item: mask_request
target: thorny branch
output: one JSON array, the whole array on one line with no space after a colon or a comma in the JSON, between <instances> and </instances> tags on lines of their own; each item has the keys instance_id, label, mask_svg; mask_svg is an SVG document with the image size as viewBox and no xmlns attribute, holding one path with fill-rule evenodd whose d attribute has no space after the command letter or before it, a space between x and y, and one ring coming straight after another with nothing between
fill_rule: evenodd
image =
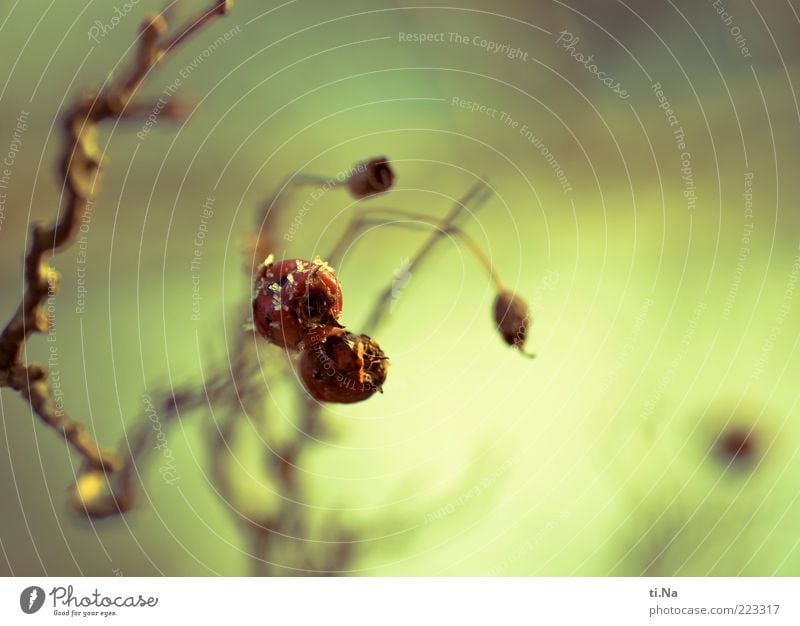
<instances>
[{"instance_id":1,"label":"thorny branch","mask_svg":"<svg viewBox=\"0 0 800 626\"><path fill-rule=\"evenodd\" d=\"M26 343L33 333L47 333L55 322L46 315L45 302L58 290L59 276L46 260L71 245L81 218L97 197L103 167L100 148L97 142L99 124L107 120L135 118L152 109L132 102L143 81L158 64L192 34L219 16L225 15L231 8L232 0L214 0L210 7L188 23L172 37L163 39L168 26L162 14L151 13L142 24L136 59L126 78L111 84L99 92L82 97L66 114L64 121L65 142L60 166L65 192L59 218L49 225L35 224L32 229L30 247L24 262L25 291L20 305L0 336L0 387L9 387L19 392L29 403L31 408L45 424L58 431L83 459L87 472L118 472L126 466L119 454L100 447L81 423L70 419L54 401L52 391L47 381L48 371L42 364L27 364L24 359ZM173 118L178 117L180 106L166 108L162 113Z\"/></svg>"}]
</instances>

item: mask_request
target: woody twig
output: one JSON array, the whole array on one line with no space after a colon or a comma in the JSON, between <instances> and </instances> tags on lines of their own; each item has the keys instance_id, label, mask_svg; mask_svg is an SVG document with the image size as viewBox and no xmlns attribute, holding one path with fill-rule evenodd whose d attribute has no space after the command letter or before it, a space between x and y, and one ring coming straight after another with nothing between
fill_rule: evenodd
<instances>
[{"instance_id":1,"label":"woody twig","mask_svg":"<svg viewBox=\"0 0 800 626\"><path fill-rule=\"evenodd\" d=\"M83 424L68 417L56 403L47 379L48 371L42 364L25 362L26 341L35 333L47 333L55 322L47 314L45 303L58 289L59 275L47 262L48 258L66 249L73 243L76 231L84 214L97 198L103 171L102 152L97 142L99 125L110 119L136 119L153 108L132 102L140 87L151 71L191 35L230 10L232 2L228 0L215 0L210 6L171 36L167 35L167 23L162 14L152 13L145 19L141 27L136 57L129 72L99 91L82 97L66 113L63 124L65 139L60 165L60 173L64 187L64 199L58 218L49 225L37 223L32 226L30 246L24 261L25 290L21 303L0 336L0 386L17 390L29 404L33 412L48 426L59 432L83 460L86 471L106 473L120 471L125 464L122 456L97 444ZM180 106L172 106L162 111L162 115L175 119L180 117Z\"/></svg>"}]
</instances>

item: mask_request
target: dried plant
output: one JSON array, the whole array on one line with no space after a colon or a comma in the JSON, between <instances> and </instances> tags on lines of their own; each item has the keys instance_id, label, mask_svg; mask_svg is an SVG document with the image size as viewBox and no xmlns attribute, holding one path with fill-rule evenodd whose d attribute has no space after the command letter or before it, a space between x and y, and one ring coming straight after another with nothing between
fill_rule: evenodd
<instances>
[{"instance_id":1,"label":"dried plant","mask_svg":"<svg viewBox=\"0 0 800 626\"><path fill-rule=\"evenodd\" d=\"M24 359L25 344L32 334L48 332L51 322L45 308L46 299L58 290L59 274L47 264L46 259L71 245L83 215L96 199L103 170L102 153L97 143L98 127L103 121L137 119L149 114L155 107L134 102L140 87L151 71L169 54L173 53L187 38L230 9L230 1L216 0L211 6L172 36L166 36L167 24L163 15L153 13L142 23L136 58L130 71L101 91L83 96L67 113L64 120L65 143L60 166L65 192L65 196L59 219L49 226L35 224L32 229L30 249L25 258L25 291L18 309L0 336L0 386L13 388L21 393L36 414L49 426L60 432L84 460L86 472L118 472L125 464L120 456L97 445L81 423L71 420L56 404L47 381L47 370L39 364L25 364ZM180 116L180 103L173 103L162 112L168 119Z\"/></svg>"},{"instance_id":2,"label":"dried plant","mask_svg":"<svg viewBox=\"0 0 800 626\"><path fill-rule=\"evenodd\" d=\"M148 397L147 408L123 436L116 452L99 446L81 422L70 419L56 403L44 365L24 362L26 342L35 333L47 333L54 321L48 318L45 302L57 291L59 276L46 260L72 245L81 218L96 200L103 171L97 136L102 121L145 118L155 107L135 101L138 90L152 70L191 36L231 9L231 2L218 0L170 36L164 14L150 14L141 26L137 55L128 74L102 90L82 97L64 117L65 143L60 167L66 195L59 219L49 226L33 225L30 249L25 258L25 292L21 304L0 336L0 386L18 391L45 424L60 433L83 461L71 493L71 507L91 518L120 516L135 507L141 467L156 447L148 412L156 412L162 428L195 412L208 414L207 441L212 487L250 543L255 574L315 573L336 575L349 567L361 532L333 518L326 526L331 534L322 541L309 541L310 532L299 468L300 458L323 438L330 437L321 418L324 401L362 401L377 391L386 375L385 356L370 337L348 333L340 323L334 308L321 315L310 304L308 289L293 341L268 331L267 326L249 323L237 335L227 358L202 374L201 381L191 380ZM483 266L497 293L493 314L501 338L522 352L528 328L527 307L519 297L505 289L487 255L459 224L459 220L491 197L491 187L479 179L443 218L393 208L377 207L358 211L325 259L335 265L365 226L373 224L431 230L430 236L411 257L405 269L409 272L423 264L440 241L453 236ZM243 323L251 310L259 313L258 292L280 283L267 278L277 262L268 255L279 248L274 238L281 228L285 198L293 187L308 186L345 189L359 199L389 192L396 177L387 157L378 157L361 163L345 181L306 174L291 176L264 205L253 233L246 238L246 267L254 281L254 292L243 297L240 310ZM286 381L293 383L297 369L307 368L306 388L294 383L301 409L293 435L284 441L269 441L264 450L263 470L277 486L279 503L268 508L241 495L233 474L234 440L239 429L252 424L265 431L270 424L264 400L264 388ZM355 398L344 399L340 389L319 393L314 368L323 356L346 368L352 363L335 361L341 348L350 351L359 376L366 375L373 388ZM361 330L371 335L378 331L391 305L393 287L391 283L380 294ZM335 277L328 263L319 261L297 266L317 279L321 267ZM160 113L177 120L185 107L177 100ZM277 299L277 313L285 311L286 300ZM281 316L266 319L266 324L281 324ZM289 545L292 556L290 564L283 556Z\"/></svg>"}]
</instances>

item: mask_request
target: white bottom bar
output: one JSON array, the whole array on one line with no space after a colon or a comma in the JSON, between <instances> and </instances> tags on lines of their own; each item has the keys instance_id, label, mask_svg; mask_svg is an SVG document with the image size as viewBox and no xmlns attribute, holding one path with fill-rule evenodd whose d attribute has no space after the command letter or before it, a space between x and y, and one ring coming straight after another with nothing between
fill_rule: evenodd
<instances>
[{"instance_id":1,"label":"white bottom bar","mask_svg":"<svg viewBox=\"0 0 800 626\"><path fill-rule=\"evenodd\" d=\"M202 624L226 625L257 619L259 624L339 624L354 625L465 624L610 624L615 626L651 624L693 624L800 625L800 579L594 578L426 578L337 579L171 578L6 578L0 580L0 624L163 624L195 619Z\"/></svg>"}]
</instances>

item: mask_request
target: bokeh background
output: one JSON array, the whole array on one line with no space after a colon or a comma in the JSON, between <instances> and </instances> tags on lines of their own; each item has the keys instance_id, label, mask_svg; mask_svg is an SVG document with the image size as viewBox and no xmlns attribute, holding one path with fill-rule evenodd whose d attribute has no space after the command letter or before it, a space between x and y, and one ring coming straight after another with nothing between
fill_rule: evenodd
<instances>
[{"instance_id":1,"label":"bokeh background","mask_svg":"<svg viewBox=\"0 0 800 626\"><path fill-rule=\"evenodd\" d=\"M492 290L475 261L450 240L406 280L379 340L393 361L384 394L360 405L327 408L325 417L338 434L301 457L308 515L324 524L331 515L368 535L345 573L356 575L800 575L800 462L798 248L798 10L795 1L600 0L459 1L444 9L422 2L237 0L234 12L191 41L152 77L145 91L155 97L183 73L181 93L194 101L186 123L159 122L141 139L139 122L106 127L102 140L111 160L99 199L85 227L85 294L78 291L78 246L54 259L64 281L55 303L58 368L65 406L106 444L117 442L141 411L146 390L200 377L201 369L222 359L248 315L241 243L275 184L300 171L332 176L366 157L388 154L399 174L392 194L357 204L340 190L312 204L279 256L325 254L356 209L369 203L440 215L480 176L487 177L496 193L465 225L485 249L507 284L529 301L535 317L529 345L539 358L530 362L502 344L491 323ZM170 485L160 478L157 461L143 468L144 504L123 519L89 523L64 505L78 462L59 439L37 422L22 399L4 390L0 403L0 572L7 575L241 575L251 571L250 549L209 483L202 411L175 424L166 434L181 480ZM57 118L81 90L101 84L124 67L142 17L165 4L140 0L112 27L114 3L4 0L0 5L0 153L14 152L0 225L1 315L11 317L21 295L21 257L29 222L55 216L61 194L54 168L61 140ZM345 320L355 326L426 235L376 227L349 251L339 269L345 289ZM199 319L192 319L192 257L207 198L215 200L202 250ZM244 468L238 480L257 506L281 497L267 481ZM257 464L264 442L255 437L237 443L242 467ZM296 405L265 388L277 419L291 421ZM583 54L627 93L623 99L574 57ZM51 343L39 336L29 343L29 359L46 359ZM205 3L187 0L174 7L174 18L189 16ZM412 42L403 34L442 33L444 41ZM659 83L678 124L670 121L653 86ZM737 433L747 434L741 453L723 444ZM488 42L520 50L514 57L490 50ZM229 41L204 55L211 41L230 31ZM462 101L477 102L484 112L456 106Z\"/></svg>"}]
</instances>

